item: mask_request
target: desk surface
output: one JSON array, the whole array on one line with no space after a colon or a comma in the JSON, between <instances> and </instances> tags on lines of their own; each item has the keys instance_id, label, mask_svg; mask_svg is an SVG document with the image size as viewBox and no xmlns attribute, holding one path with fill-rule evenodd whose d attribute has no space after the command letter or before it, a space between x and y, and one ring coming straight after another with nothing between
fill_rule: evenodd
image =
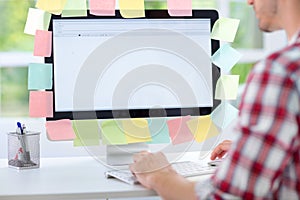
<instances>
[{"instance_id":1,"label":"desk surface","mask_svg":"<svg viewBox=\"0 0 300 200\"><path fill-rule=\"evenodd\" d=\"M10 200L11 199L30 200L39 199L37 200L50 199L98 199L102 198L106 199L111 198L118 198L156 196L155 192L147 189L140 185L130 185L115 179L105 179L104 172L108 169L91 157L63 157L59 158L41 158L41 167L37 169L21 170L16 170L7 166L7 159L0 159L0 174L1 180L0 195L0 199ZM207 176L203 176L199 179L207 178Z\"/></svg>"}]
</instances>

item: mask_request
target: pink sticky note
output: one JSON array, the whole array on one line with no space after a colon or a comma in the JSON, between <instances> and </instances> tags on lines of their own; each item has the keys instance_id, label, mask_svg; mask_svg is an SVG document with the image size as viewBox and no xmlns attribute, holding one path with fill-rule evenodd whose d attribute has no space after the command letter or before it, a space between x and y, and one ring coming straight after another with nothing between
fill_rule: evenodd
<instances>
[{"instance_id":1,"label":"pink sticky note","mask_svg":"<svg viewBox=\"0 0 300 200\"><path fill-rule=\"evenodd\" d=\"M32 117L53 117L53 92L41 91L30 91L29 100L29 116Z\"/></svg>"},{"instance_id":2,"label":"pink sticky note","mask_svg":"<svg viewBox=\"0 0 300 200\"><path fill-rule=\"evenodd\" d=\"M170 16L192 16L192 0L168 0L167 4L168 6L168 12Z\"/></svg>"},{"instance_id":3,"label":"pink sticky note","mask_svg":"<svg viewBox=\"0 0 300 200\"><path fill-rule=\"evenodd\" d=\"M170 120L167 121L167 123L169 130L170 137L173 145L179 144L191 141L195 138L194 137L192 133L191 133L188 127L186 122L190 120L191 117L190 116L186 116L184 117L178 118Z\"/></svg>"},{"instance_id":4,"label":"pink sticky note","mask_svg":"<svg viewBox=\"0 0 300 200\"><path fill-rule=\"evenodd\" d=\"M98 16L115 16L115 0L91 0L89 1L90 9L90 14Z\"/></svg>"},{"instance_id":5,"label":"pink sticky note","mask_svg":"<svg viewBox=\"0 0 300 200\"><path fill-rule=\"evenodd\" d=\"M72 123L71 120L65 119L61 120L53 121L47 121L46 124L47 135L49 140L58 141L68 140L72 140L76 138L76 136L72 127Z\"/></svg>"},{"instance_id":6,"label":"pink sticky note","mask_svg":"<svg viewBox=\"0 0 300 200\"><path fill-rule=\"evenodd\" d=\"M37 30L36 31L34 43L34 56L50 57L51 56L52 42L52 33L51 31Z\"/></svg>"}]
</instances>

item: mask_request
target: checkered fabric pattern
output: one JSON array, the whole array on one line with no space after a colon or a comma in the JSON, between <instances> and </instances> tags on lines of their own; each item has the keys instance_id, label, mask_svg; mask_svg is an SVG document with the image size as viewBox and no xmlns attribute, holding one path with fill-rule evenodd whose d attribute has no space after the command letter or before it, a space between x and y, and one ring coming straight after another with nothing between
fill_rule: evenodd
<instances>
[{"instance_id":1,"label":"checkered fabric pattern","mask_svg":"<svg viewBox=\"0 0 300 200\"><path fill-rule=\"evenodd\" d=\"M237 127L238 135L227 157L209 181L196 184L196 189L199 199L300 199L300 32L296 41L284 49L273 54L257 64L249 75L246 88L241 101L239 119Z\"/></svg>"}]
</instances>

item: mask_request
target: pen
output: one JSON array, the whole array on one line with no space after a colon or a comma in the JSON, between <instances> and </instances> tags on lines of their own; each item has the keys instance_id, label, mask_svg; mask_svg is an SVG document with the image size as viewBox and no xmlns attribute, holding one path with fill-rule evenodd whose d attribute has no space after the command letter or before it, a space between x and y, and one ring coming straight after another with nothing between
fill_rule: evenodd
<instances>
[{"instance_id":1,"label":"pen","mask_svg":"<svg viewBox=\"0 0 300 200\"><path fill-rule=\"evenodd\" d=\"M23 127L22 127L20 122L17 122L17 133L19 134L20 144L21 142L21 147L23 150L22 155L23 153L25 163L28 163L30 160L30 155L28 151L27 150L25 139L27 138L24 138L24 132L25 134L24 130L25 126L23 123Z\"/></svg>"}]
</instances>

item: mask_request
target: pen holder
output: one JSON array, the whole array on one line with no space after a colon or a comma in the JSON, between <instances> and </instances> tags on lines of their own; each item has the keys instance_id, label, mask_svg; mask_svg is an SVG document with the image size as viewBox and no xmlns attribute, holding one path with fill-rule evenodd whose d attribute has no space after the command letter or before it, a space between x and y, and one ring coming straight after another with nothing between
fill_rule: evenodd
<instances>
[{"instance_id":1,"label":"pen holder","mask_svg":"<svg viewBox=\"0 0 300 200\"><path fill-rule=\"evenodd\" d=\"M40 133L38 132L34 132L30 131L25 134L21 135L15 132L12 132L8 133L8 166L17 169L28 169L39 168L40 164Z\"/></svg>"}]
</instances>

